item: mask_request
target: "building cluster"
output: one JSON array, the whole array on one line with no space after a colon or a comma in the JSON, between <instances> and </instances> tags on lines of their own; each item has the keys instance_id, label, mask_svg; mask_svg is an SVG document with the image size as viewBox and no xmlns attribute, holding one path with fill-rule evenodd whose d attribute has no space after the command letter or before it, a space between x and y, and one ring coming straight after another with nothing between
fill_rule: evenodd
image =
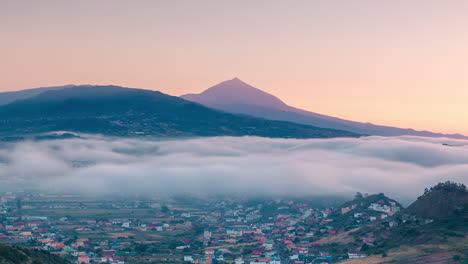
<instances>
[{"instance_id":1,"label":"building cluster","mask_svg":"<svg viewBox=\"0 0 468 264\"><path fill-rule=\"evenodd\" d=\"M282 264L331 263L342 259L367 257L360 250L363 245L372 246L375 242L375 237L359 237L359 245L351 252L342 252L330 247L324 239L335 236L369 222L385 218L399 211L399 207L386 201L378 201L364 208L356 204L341 208L315 208L307 201L283 199L270 200L266 199L255 201L239 199L206 198L202 201L177 202L171 199L142 199L138 198L87 200L56 198L42 195L3 193L0 200L0 242L26 245L32 248L43 249L65 257L76 263L181 263L208 264L223 263L246 264Z\"/></svg>"}]
</instances>

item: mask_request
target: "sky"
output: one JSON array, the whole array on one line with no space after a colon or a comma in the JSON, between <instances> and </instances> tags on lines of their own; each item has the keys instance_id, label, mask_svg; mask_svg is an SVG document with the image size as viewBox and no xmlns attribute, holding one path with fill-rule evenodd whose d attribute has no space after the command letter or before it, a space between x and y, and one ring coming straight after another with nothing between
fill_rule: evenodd
<instances>
[{"instance_id":1,"label":"sky","mask_svg":"<svg viewBox=\"0 0 468 264\"><path fill-rule=\"evenodd\" d=\"M0 145L0 190L19 183L22 188L38 188L51 191L80 191L95 194L129 193L188 194L231 194L281 196L337 195L350 198L357 192L373 194L382 192L399 201L407 203L413 202L427 188L448 180L468 185L468 141L438 138L409 137L365 137L358 139L345 138L327 139L277 139L253 137L219 137L170 140L151 140L82 135L81 139L37 141L27 141Z\"/></svg>"},{"instance_id":2,"label":"sky","mask_svg":"<svg viewBox=\"0 0 468 264\"><path fill-rule=\"evenodd\" d=\"M468 134L468 15L468 1L402 0L383 1L367 0L280 1L272 0L196 0L172 0L168 1L148 0L129 1L117 0L55 0L0 0L0 91L11 91L38 87L71 84L109 84L157 90L173 95L200 92L222 81L236 77L254 86L277 96L290 105L315 112L358 121L438 132Z\"/></svg>"}]
</instances>

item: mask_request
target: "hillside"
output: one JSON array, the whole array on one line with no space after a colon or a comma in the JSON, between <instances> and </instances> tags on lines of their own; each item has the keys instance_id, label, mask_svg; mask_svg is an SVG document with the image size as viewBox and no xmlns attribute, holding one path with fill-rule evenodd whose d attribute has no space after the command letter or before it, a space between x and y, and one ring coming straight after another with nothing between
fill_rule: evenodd
<instances>
[{"instance_id":1,"label":"hillside","mask_svg":"<svg viewBox=\"0 0 468 264\"><path fill-rule=\"evenodd\" d=\"M18 100L22 100L26 99L31 98L47 91L58 90L62 90L62 89L74 87L74 85L66 85L68 86L63 86L45 87L29 89L17 91L7 92L1 92L0 95L0 106L8 104Z\"/></svg>"},{"instance_id":2,"label":"hillside","mask_svg":"<svg viewBox=\"0 0 468 264\"><path fill-rule=\"evenodd\" d=\"M354 199L343 204L336 209L331 216L334 220L333 223L335 228L343 228L348 230L368 224L374 221L382 219L382 217L389 217L399 212L403 207L400 203L386 196L382 193L370 195L362 195L361 193L357 193Z\"/></svg>"},{"instance_id":3,"label":"hillside","mask_svg":"<svg viewBox=\"0 0 468 264\"><path fill-rule=\"evenodd\" d=\"M370 246L366 245L364 251L370 254L395 250L403 246L407 246L417 248L424 247L433 249L425 253L434 253L455 252L468 258L468 224L468 210L467 201L468 193L465 185L450 182L441 183L425 191L426 192L407 208L394 216L364 227L350 234L356 238L363 237L371 237L375 240Z\"/></svg>"},{"instance_id":4,"label":"hillside","mask_svg":"<svg viewBox=\"0 0 468 264\"><path fill-rule=\"evenodd\" d=\"M427 131L418 131L407 128L401 128L371 124L347 120L339 118L316 113L293 107L286 104L278 98L272 95L254 87L236 78L222 82L210 88L199 94L188 94L180 96L187 100L197 102L209 107L232 113L243 114L274 120L279 120L321 127L351 131L360 134L370 135L391 136L409 135L431 137L468 138L458 134L447 134L435 133Z\"/></svg>"},{"instance_id":5,"label":"hillside","mask_svg":"<svg viewBox=\"0 0 468 264\"><path fill-rule=\"evenodd\" d=\"M422 218L438 219L455 218L461 217L468 220L468 193L465 186L463 185L450 182L440 183L435 186L425 190L424 194L422 195L404 211L404 213Z\"/></svg>"},{"instance_id":6,"label":"hillside","mask_svg":"<svg viewBox=\"0 0 468 264\"><path fill-rule=\"evenodd\" d=\"M452 182L444 182L425 190L423 195L405 209L400 210L396 207L402 208L400 204L382 194L368 195L357 194L354 200L345 203L336 209L329 217L333 219L330 223L337 232L333 236L328 235L314 240L313 243L327 247L333 252L347 259L347 252L357 252L371 257L347 261L343 263L461 263L456 259L468 261L468 210L467 201L468 192L465 185ZM382 212L381 209L385 209L385 205L391 205L391 212ZM369 219L374 216L374 220Z\"/></svg>"},{"instance_id":7,"label":"hillside","mask_svg":"<svg viewBox=\"0 0 468 264\"><path fill-rule=\"evenodd\" d=\"M55 255L51 254L46 251L39 250L35 250L24 248L17 247L4 244L0 244L0 264L69 264L70 262Z\"/></svg>"},{"instance_id":8,"label":"hillside","mask_svg":"<svg viewBox=\"0 0 468 264\"><path fill-rule=\"evenodd\" d=\"M29 99L20 100L0 107L0 136L4 137L61 131L93 133L116 136L140 136L177 137L204 136L257 136L279 138L321 138L344 137L358 137L358 134L339 130L327 129L281 121L274 121L258 118L221 112L180 98L171 96L155 91L125 88L116 86L73 86L61 90L47 91Z\"/></svg>"}]
</instances>

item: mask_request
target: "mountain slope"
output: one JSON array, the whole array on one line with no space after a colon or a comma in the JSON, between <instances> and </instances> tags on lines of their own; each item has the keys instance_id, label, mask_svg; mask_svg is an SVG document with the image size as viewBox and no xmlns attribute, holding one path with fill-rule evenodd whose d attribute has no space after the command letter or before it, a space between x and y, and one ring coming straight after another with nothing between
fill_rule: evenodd
<instances>
[{"instance_id":1,"label":"mountain slope","mask_svg":"<svg viewBox=\"0 0 468 264\"><path fill-rule=\"evenodd\" d=\"M451 182L447 182L445 183L440 183L437 185L425 190L425 193L421 196L413 203L409 207L404 210L404 213L422 218L438 219L451 218L465 218L468 222L468 192L463 184L458 184Z\"/></svg>"},{"instance_id":2,"label":"mountain slope","mask_svg":"<svg viewBox=\"0 0 468 264\"><path fill-rule=\"evenodd\" d=\"M274 120L281 120L327 128L340 129L350 131L361 134L388 136L413 135L418 136L437 137L468 138L461 135L455 134L449 135L424 131L418 131L411 129L405 129L351 121L315 113L289 106L274 96L249 85L236 78L235 78L214 86L199 94L188 94L180 96L184 99L200 103L206 106L232 113L239 113Z\"/></svg>"},{"instance_id":3,"label":"mountain slope","mask_svg":"<svg viewBox=\"0 0 468 264\"><path fill-rule=\"evenodd\" d=\"M142 135L163 136L241 136L248 135L285 138L318 138L341 137L356 137L360 135L351 132L320 128L287 122L269 120L240 115L236 115L218 111L180 98L171 96L155 91L125 88L116 86L91 86L87 85L70 87L59 90L47 91L32 98L17 101L0 107L0 135L7 136L49 132L54 131L66 131L92 133L120 136Z\"/></svg>"},{"instance_id":4,"label":"mountain slope","mask_svg":"<svg viewBox=\"0 0 468 264\"><path fill-rule=\"evenodd\" d=\"M324 238L313 242L330 247L330 251L338 252L344 258L348 257L344 253L357 252L372 256L368 258L343 261L343 263L453 263L459 263L454 257L468 262L468 224L468 192L465 185L452 182L445 182L425 190L424 194L408 207L394 214L382 219L378 218L372 222L368 222L359 227L351 229L333 236ZM356 199L341 206L342 215L330 215L333 219L330 225L337 226L337 221L342 221L343 216L358 212L362 212L365 207L371 203L381 200L401 206L391 199L384 199L383 194L378 194ZM351 207L356 208L344 213L342 209ZM358 207L363 201L365 206Z\"/></svg>"},{"instance_id":5,"label":"mountain slope","mask_svg":"<svg viewBox=\"0 0 468 264\"><path fill-rule=\"evenodd\" d=\"M70 263L70 262L57 256L41 250L35 250L24 248L17 247L4 244L0 244L0 264L66 264Z\"/></svg>"},{"instance_id":6,"label":"mountain slope","mask_svg":"<svg viewBox=\"0 0 468 264\"><path fill-rule=\"evenodd\" d=\"M440 183L428 190L413 203L408 207L392 217L362 228L352 234L356 237L373 237L375 240L374 244L368 248L368 253L391 250L402 246L433 246L435 250L441 252L454 251L463 253L467 256L466 246L468 242L468 227L466 224L468 221L468 192L465 185L451 182Z\"/></svg>"},{"instance_id":7,"label":"mountain slope","mask_svg":"<svg viewBox=\"0 0 468 264\"><path fill-rule=\"evenodd\" d=\"M48 91L57 90L61 90L67 88L74 87L74 85L68 85L66 86L44 87L40 88L36 88L18 91L8 92L4 92L0 93L0 106L8 104L13 102L19 100L27 99L38 95L44 92Z\"/></svg>"},{"instance_id":8,"label":"mountain slope","mask_svg":"<svg viewBox=\"0 0 468 264\"><path fill-rule=\"evenodd\" d=\"M382 211L375 210L370 207L373 204L378 204L381 206L388 206L390 209L393 205L399 208L399 209L404 207L399 203L381 193L378 194L366 195L356 195L355 199L344 203L340 206L338 208L332 215L334 222L334 227L347 227L349 228L356 218L352 215L355 213L365 214L369 216L374 216L379 219L382 213Z\"/></svg>"}]
</instances>

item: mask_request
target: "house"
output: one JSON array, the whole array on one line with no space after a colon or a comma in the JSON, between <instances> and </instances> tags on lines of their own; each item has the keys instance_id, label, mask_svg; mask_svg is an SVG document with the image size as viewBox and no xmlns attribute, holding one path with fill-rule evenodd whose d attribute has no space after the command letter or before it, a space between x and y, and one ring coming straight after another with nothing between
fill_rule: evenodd
<instances>
[{"instance_id":1,"label":"house","mask_svg":"<svg viewBox=\"0 0 468 264\"><path fill-rule=\"evenodd\" d=\"M194 261L193 257L191 256L184 256L183 260L185 261L183 262L189 262L193 263Z\"/></svg>"},{"instance_id":2,"label":"house","mask_svg":"<svg viewBox=\"0 0 468 264\"><path fill-rule=\"evenodd\" d=\"M241 258L239 258L235 260L234 263L235 264L243 264L246 262Z\"/></svg>"},{"instance_id":3,"label":"house","mask_svg":"<svg viewBox=\"0 0 468 264\"><path fill-rule=\"evenodd\" d=\"M271 240L266 240L263 244L263 246L266 247L264 248L268 250L273 248L273 241Z\"/></svg>"},{"instance_id":4,"label":"house","mask_svg":"<svg viewBox=\"0 0 468 264\"><path fill-rule=\"evenodd\" d=\"M89 240L88 238L81 238L76 240L76 245L79 246L83 246L81 247L85 246L85 243L90 241Z\"/></svg>"},{"instance_id":5,"label":"house","mask_svg":"<svg viewBox=\"0 0 468 264\"><path fill-rule=\"evenodd\" d=\"M349 259L354 259L363 258L367 257L367 255L362 253L353 252L349 252L348 255Z\"/></svg>"},{"instance_id":6,"label":"house","mask_svg":"<svg viewBox=\"0 0 468 264\"><path fill-rule=\"evenodd\" d=\"M343 208L341 208L341 213L342 215L347 213L352 210L351 208L347 207Z\"/></svg>"},{"instance_id":7,"label":"house","mask_svg":"<svg viewBox=\"0 0 468 264\"><path fill-rule=\"evenodd\" d=\"M234 236L242 236L243 233L242 230L228 229L227 228L226 233L227 235Z\"/></svg>"},{"instance_id":8,"label":"house","mask_svg":"<svg viewBox=\"0 0 468 264\"><path fill-rule=\"evenodd\" d=\"M281 264L280 259L278 258L272 258L270 262L268 263L271 264Z\"/></svg>"},{"instance_id":9,"label":"house","mask_svg":"<svg viewBox=\"0 0 468 264\"><path fill-rule=\"evenodd\" d=\"M184 245L182 246L177 246L176 249L182 250L186 248L190 248L190 245Z\"/></svg>"},{"instance_id":10,"label":"house","mask_svg":"<svg viewBox=\"0 0 468 264\"><path fill-rule=\"evenodd\" d=\"M102 254L106 256L112 256L118 251L114 250L103 250Z\"/></svg>"},{"instance_id":11,"label":"house","mask_svg":"<svg viewBox=\"0 0 468 264\"><path fill-rule=\"evenodd\" d=\"M87 256L79 256L78 259L78 264L83 264L81 263L89 264L90 262L90 258Z\"/></svg>"},{"instance_id":12,"label":"house","mask_svg":"<svg viewBox=\"0 0 468 264\"><path fill-rule=\"evenodd\" d=\"M215 251L213 250L205 250L205 258L208 260L212 260L210 259L214 258Z\"/></svg>"},{"instance_id":13,"label":"house","mask_svg":"<svg viewBox=\"0 0 468 264\"><path fill-rule=\"evenodd\" d=\"M103 257L101 258L101 262L108 263L109 263L113 262L113 258L108 256Z\"/></svg>"},{"instance_id":14,"label":"house","mask_svg":"<svg viewBox=\"0 0 468 264\"><path fill-rule=\"evenodd\" d=\"M210 239L212 235L213 234L209 231L205 230L203 235L204 239Z\"/></svg>"},{"instance_id":15,"label":"house","mask_svg":"<svg viewBox=\"0 0 468 264\"><path fill-rule=\"evenodd\" d=\"M390 228L398 225L399 224L395 221L391 221L389 222L388 223L388 224Z\"/></svg>"},{"instance_id":16,"label":"house","mask_svg":"<svg viewBox=\"0 0 468 264\"><path fill-rule=\"evenodd\" d=\"M259 258L264 252L264 250L258 249L254 249L251 254L251 257L254 258Z\"/></svg>"},{"instance_id":17,"label":"house","mask_svg":"<svg viewBox=\"0 0 468 264\"><path fill-rule=\"evenodd\" d=\"M50 247L57 250L63 249L65 246L65 244L59 242L55 242L51 244Z\"/></svg>"}]
</instances>

